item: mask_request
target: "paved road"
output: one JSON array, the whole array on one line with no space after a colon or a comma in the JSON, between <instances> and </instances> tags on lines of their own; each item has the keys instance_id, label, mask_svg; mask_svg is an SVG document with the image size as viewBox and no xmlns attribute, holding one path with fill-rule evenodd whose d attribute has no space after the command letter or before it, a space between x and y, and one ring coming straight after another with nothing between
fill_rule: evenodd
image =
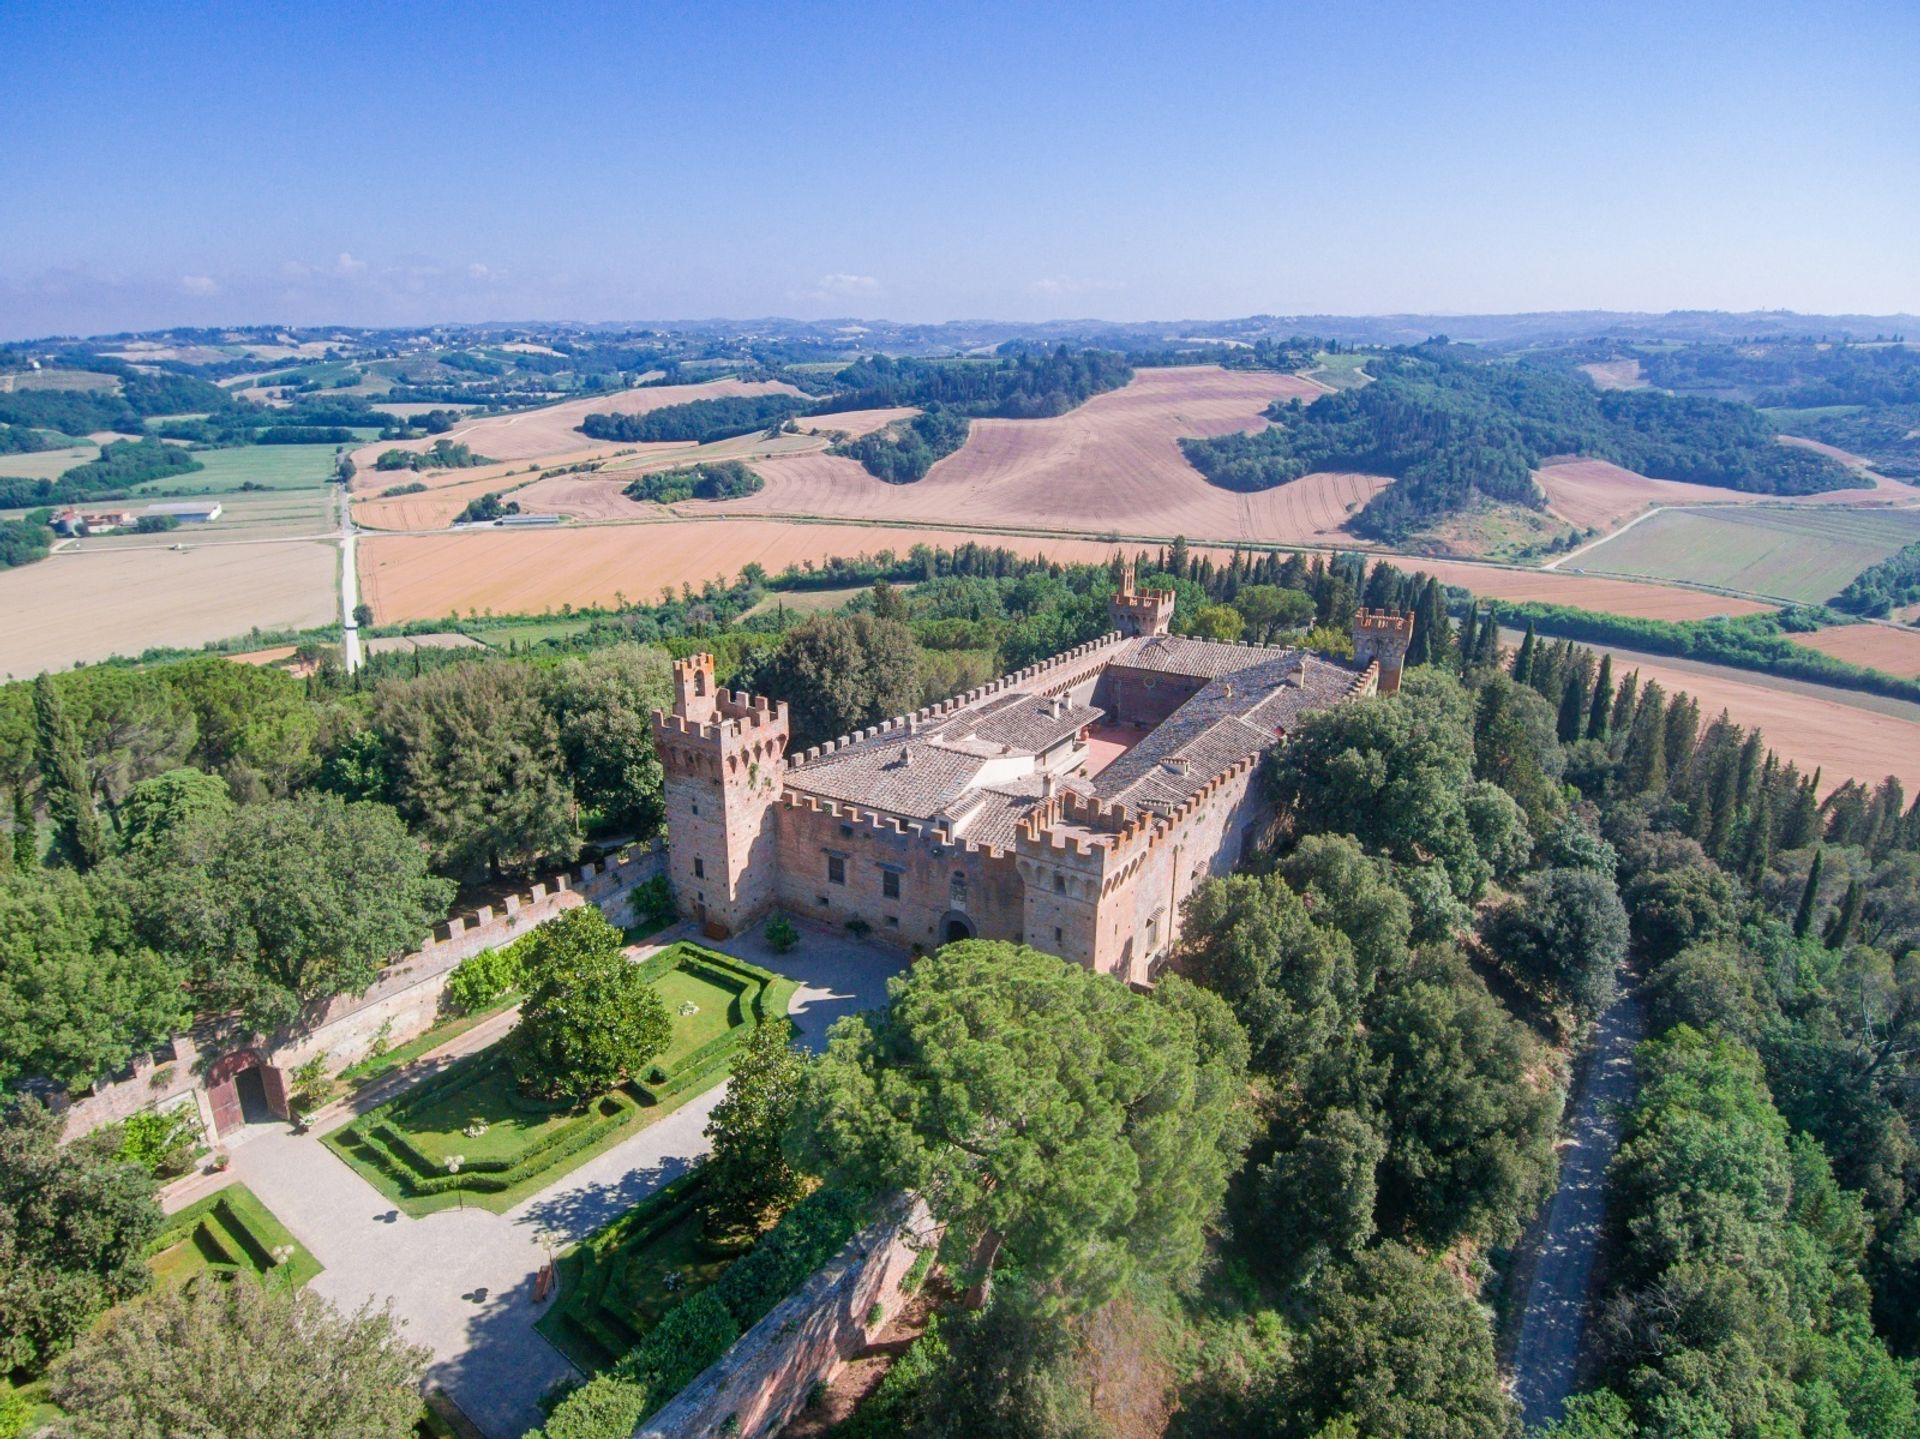
<instances>
[{"instance_id":1,"label":"paved road","mask_svg":"<svg viewBox=\"0 0 1920 1439\"><path fill-rule=\"evenodd\" d=\"M573 1374L570 1364L531 1328L541 1309L531 1299L534 1276L544 1260L543 1233L559 1248L583 1238L686 1169L707 1151L702 1129L722 1090L716 1086L503 1215L470 1208L410 1219L310 1135L296 1138L279 1125L260 1126L232 1149L231 1176L248 1185L326 1267L311 1287L345 1309L391 1301L411 1338L434 1351L430 1375L492 1439L514 1439L541 1421L536 1401L551 1385ZM720 946L762 963L771 961L803 984L790 1009L804 1041L817 1049L833 1019L885 1002L885 980L901 966L898 952L856 943L828 931L809 929L799 950L775 960L753 939Z\"/></svg>"},{"instance_id":2,"label":"paved road","mask_svg":"<svg viewBox=\"0 0 1920 1439\"><path fill-rule=\"evenodd\" d=\"M1559 1186L1551 1202L1521 1320L1514 1356L1514 1394L1530 1427L1558 1419L1563 1401L1572 1393L1586 1337L1589 1287L1606 1212L1608 1166L1618 1144L1621 1111L1633 1100L1637 1085L1632 1052L1643 1035L1643 1018L1635 983L1629 975L1618 998L1599 1018L1583 1081L1575 1100L1568 1141L1562 1149Z\"/></svg>"}]
</instances>

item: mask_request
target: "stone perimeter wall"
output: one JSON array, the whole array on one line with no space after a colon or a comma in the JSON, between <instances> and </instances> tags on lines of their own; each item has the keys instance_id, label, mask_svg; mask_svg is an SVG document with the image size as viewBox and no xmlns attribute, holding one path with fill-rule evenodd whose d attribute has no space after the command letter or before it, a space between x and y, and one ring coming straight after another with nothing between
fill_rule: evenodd
<instances>
[{"instance_id":1,"label":"stone perimeter wall","mask_svg":"<svg viewBox=\"0 0 1920 1439\"><path fill-rule=\"evenodd\" d=\"M600 905L615 923L623 923L626 896L662 870L662 846L656 841L652 847L634 847L603 863L590 863L504 900L497 913L491 905L445 922L418 948L391 964L372 988L362 995L337 997L309 1026L256 1046L267 1066L286 1071L324 1052L334 1073L366 1055L379 1037L390 1046L404 1043L428 1029L440 1015L441 997L452 970L466 958L503 945L563 911L589 901ZM204 1132L211 1137L216 1130L203 1076L208 1063L239 1044L205 1047L191 1034L173 1038L171 1059L144 1055L133 1060L132 1073L72 1102L66 1111L66 1141L148 1109L168 1111L190 1103L198 1108Z\"/></svg>"},{"instance_id":2,"label":"stone perimeter wall","mask_svg":"<svg viewBox=\"0 0 1920 1439\"><path fill-rule=\"evenodd\" d=\"M937 1242L939 1233L923 1200L915 1199L902 1218L870 1226L747 1332L720 1358L635 1431L634 1439L706 1439L706 1435L758 1439L775 1434L806 1404L815 1384L829 1382L845 1363L860 1352L908 1300L901 1284L922 1251ZM882 1315L871 1328L866 1319L877 1303Z\"/></svg>"}]
</instances>

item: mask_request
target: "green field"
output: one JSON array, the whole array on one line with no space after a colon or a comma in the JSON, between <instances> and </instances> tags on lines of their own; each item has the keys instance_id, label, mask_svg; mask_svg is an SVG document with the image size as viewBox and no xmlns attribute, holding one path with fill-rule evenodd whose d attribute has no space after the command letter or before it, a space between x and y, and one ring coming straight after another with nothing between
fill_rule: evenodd
<instances>
[{"instance_id":1,"label":"green field","mask_svg":"<svg viewBox=\"0 0 1920 1439\"><path fill-rule=\"evenodd\" d=\"M1838 507L1763 508L1755 507L1662 511L1587 552L1562 570L1681 580L1794 602L1819 603L1835 595L1860 572L1920 538L1920 510L1851 510Z\"/></svg>"},{"instance_id":2,"label":"green field","mask_svg":"<svg viewBox=\"0 0 1920 1439\"><path fill-rule=\"evenodd\" d=\"M0 455L0 476L33 479L56 479L68 469L98 459L100 452L99 445L88 442L77 446L22 454Z\"/></svg>"},{"instance_id":3,"label":"green field","mask_svg":"<svg viewBox=\"0 0 1920 1439\"><path fill-rule=\"evenodd\" d=\"M1764 408L1759 412L1784 433L1794 434L1798 427L1810 421L1850 415L1861 411L1866 406L1853 404L1803 408Z\"/></svg>"},{"instance_id":4,"label":"green field","mask_svg":"<svg viewBox=\"0 0 1920 1439\"><path fill-rule=\"evenodd\" d=\"M309 445L253 445L195 451L193 457L204 469L190 474L149 481L135 488L134 494L186 496L235 493L246 483L277 490L317 488L326 485L335 468L335 446L330 444Z\"/></svg>"}]
</instances>

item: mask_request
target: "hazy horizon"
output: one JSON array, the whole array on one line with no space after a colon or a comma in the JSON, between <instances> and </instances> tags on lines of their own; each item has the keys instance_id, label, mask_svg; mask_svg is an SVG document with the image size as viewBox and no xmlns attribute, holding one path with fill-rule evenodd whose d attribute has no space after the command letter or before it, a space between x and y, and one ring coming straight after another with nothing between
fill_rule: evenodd
<instances>
[{"instance_id":1,"label":"hazy horizon","mask_svg":"<svg viewBox=\"0 0 1920 1439\"><path fill-rule=\"evenodd\" d=\"M1086 13L997 6L938 11L789 6L686 11L575 4L522 13L432 5L294 13L239 6L84 10L20 0L0 15L0 181L0 336L21 338L193 325L470 323L516 316L594 322L677 316L1127 321L1255 315L1448 315L1704 310L1883 315L1920 312L1920 10L1907 4L1630 6L1573 14L1508 2L1452 13L1393 5L1103 9Z\"/></svg>"}]
</instances>

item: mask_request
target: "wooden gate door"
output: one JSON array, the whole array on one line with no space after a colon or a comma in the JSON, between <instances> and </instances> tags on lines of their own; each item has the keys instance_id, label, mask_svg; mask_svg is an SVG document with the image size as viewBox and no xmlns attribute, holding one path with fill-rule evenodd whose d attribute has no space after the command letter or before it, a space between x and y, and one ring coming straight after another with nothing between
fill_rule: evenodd
<instances>
[{"instance_id":1,"label":"wooden gate door","mask_svg":"<svg viewBox=\"0 0 1920 1439\"><path fill-rule=\"evenodd\" d=\"M216 1137L223 1136L244 1124L244 1116L236 1082L230 1076L209 1087L208 1093L213 1114Z\"/></svg>"}]
</instances>

